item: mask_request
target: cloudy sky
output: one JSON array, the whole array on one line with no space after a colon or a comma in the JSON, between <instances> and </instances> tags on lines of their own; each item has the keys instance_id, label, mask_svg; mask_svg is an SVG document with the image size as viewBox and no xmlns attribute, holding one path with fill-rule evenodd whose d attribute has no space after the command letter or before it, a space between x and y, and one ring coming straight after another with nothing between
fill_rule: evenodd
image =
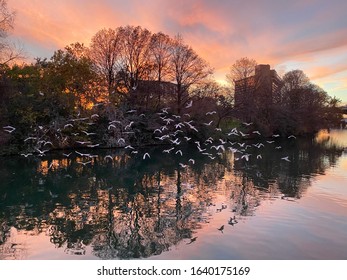
<instances>
[{"instance_id":1,"label":"cloudy sky","mask_svg":"<svg viewBox=\"0 0 347 280\"><path fill-rule=\"evenodd\" d=\"M8 0L9 8L16 11L15 28L10 38L21 44L29 58L40 57L50 58L54 51L75 42L82 42L88 46L92 36L102 28L114 28L127 25L141 26L154 33L160 31L171 36L180 33L188 44L215 69L215 79L222 82L231 65L238 59L245 56L256 59L258 63L269 64L281 74L294 69L302 69L313 82L325 89L332 96L336 96L347 104L347 1L341 0L216 0L81 0Z\"/></svg>"}]
</instances>

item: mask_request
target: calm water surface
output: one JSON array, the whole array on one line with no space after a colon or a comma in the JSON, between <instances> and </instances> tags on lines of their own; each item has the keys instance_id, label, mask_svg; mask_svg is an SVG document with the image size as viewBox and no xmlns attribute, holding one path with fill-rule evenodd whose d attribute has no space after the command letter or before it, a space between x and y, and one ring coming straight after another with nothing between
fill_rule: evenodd
<instances>
[{"instance_id":1,"label":"calm water surface","mask_svg":"<svg viewBox=\"0 0 347 280\"><path fill-rule=\"evenodd\" d=\"M256 147L259 141L248 143L249 161L229 149L238 144L225 144L226 151L211 158L200 153L194 144L181 147L183 155L173 153L167 154L162 152L165 147L155 147L132 154L125 150L100 150L78 151L95 155L92 159L81 156L74 152L67 158L60 152L41 157L4 157L0 159L0 259L134 259L138 258L155 259L347 259L347 148L347 130L333 130L328 133L322 133L315 139L287 139L269 143L263 140L264 146ZM146 151L152 157L142 160Z\"/></svg>"}]
</instances>

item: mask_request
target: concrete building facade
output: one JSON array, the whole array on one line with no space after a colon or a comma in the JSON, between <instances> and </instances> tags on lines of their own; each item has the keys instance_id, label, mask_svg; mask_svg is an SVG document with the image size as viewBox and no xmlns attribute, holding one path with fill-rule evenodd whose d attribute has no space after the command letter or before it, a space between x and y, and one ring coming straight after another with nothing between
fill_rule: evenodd
<instances>
[{"instance_id":1,"label":"concrete building facade","mask_svg":"<svg viewBox=\"0 0 347 280\"><path fill-rule=\"evenodd\" d=\"M260 64L255 67L255 75L239 80L235 81L235 108L239 107L254 106L261 104L271 104L274 102L279 101L280 93L281 88L283 84L281 79L278 75L276 71L270 68L270 65L264 64Z\"/></svg>"}]
</instances>

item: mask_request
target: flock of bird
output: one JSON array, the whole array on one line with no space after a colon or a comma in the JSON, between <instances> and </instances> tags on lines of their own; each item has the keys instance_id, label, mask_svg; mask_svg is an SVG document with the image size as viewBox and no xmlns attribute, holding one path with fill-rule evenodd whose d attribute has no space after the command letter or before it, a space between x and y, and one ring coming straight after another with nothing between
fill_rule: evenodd
<instances>
[{"instance_id":1,"label":"flock of bird","mask_svg":"<svg viewBox=\"0 0 347 280\"><path fill-rule=\"evenodd\" d=\"M198 123L192 119L189 114L177 115L170 112L170 108L164 108L156 113L158 126L153 129L153 139L163 146L162 153L166 155L182 158L178 165L183 169L195 164L195 158L184 157L183 146L187 144L194 146L197 151L207 159L213 160L230 150L234 155L234 161L241 161L248 162L252 158L259 161L263 158L262 151L266 145L272 145L274 151L283 149L276 140L281 135L275 134L268 138L262 137L261 132L257 130L251 130L253 123L243 122L240 128L235 127L224 133L220 128L214 126L214 115L218 112L210 111L205 113L205 122ZM96 143L91 140L96 133L87 129L94 126L99 114L94 114L89 117L80 117L69 120L56 130L55 136L62 142L70 143L77 148L73 150L64 151L62 155L67 158L76 156L76 162L81 165L85 166L93 163L93 159L99 156L89 153L85 153L85 148L93 149L101 147L101 143ZM126 114L135 117L122 121L116 119L108 121L107 128L107 133L111 134L116 131L122 133L115 133L118 137L115 141L117 147L121 147L131 155L137 157L145 162L151 160L151 154L142 148L131 145L126 135L133 132L137 125L135 120L147 117L142 113L137 116L137 110L128 110ZM39 125L36 129L36 133L24 139L24 144L31 143L31 151L26 153L20 153L23 157L27 158L31 156L44 156L55 147L52 141L46 136L48 128ZM220 136L213 138L212 136L205 139L200 138L199 130L205 127L217 132L212 134ZM14 126L7 125L2 128L6 133L13 134L16 130ZM233 226L238 223L235 216L229 219L228 224ZM115 158L109 154L104 156L104 160L112 162ZM291 162L290 156L281 157L282 161ZM198 237L193 237L188 244L194 243ZM257 143L248 141L249 138L258 139ZM224 225L216 229L223 233ZM295 135L290 135L287 139L295 139ZM187 104L186 108L191 108L192 102ZM83 127L78 130L77 127ZM184 162L184 159L190 158ZM52 162L49 168L53 166Z\"/></svg>"},{"instance_id":2,"label":"flock of bird","mask_svg":"<svg viewBox=\"0 0 347 280\"><path fill-rule=\"evenodd\" d=\"M277 145L275 140L281 136L275 133L271 139L267 138L261 138L261 133L257 130L251 129L253 123L243 122L241 128L232 128L229 132L223 133L221 129L213 126L214 121L213 116L217 111L210 111L205 113L206 119L212 118L199 124L192 120L189 114L177 115L169 112L170 108L164 108L155 114L158 116L158 127L153 129L153 138L157 143L166 145L161 153L173 156L183 156L182 145L189 143L194 144L198 152L207 158L213 160L218 156L222 156L226 150L233 152L235 161L244 161L248 162L252 157L258 160L262 160L262 155L261 150L267 145L274 145L273 149L278 150L282 149L281 145ZM91 139L97 133L88 131L88 128L95 125L95 120L99 119L99 114L94 114L89 117L79 117L69 120L60 127L56 129L55 135L59 141L77 147L73 152L63 153L63 157L70 157L73 153L78 157L85 160L76 161L80 164L85 165L93 163L93 158L98 156L88 153L82 153L78 149L87 148L97 148L103 146L99 143L93 143ZM117 147L121 147L128 151L131 155L141 156L142 160L146 161L151 159L151 154L148 152L143 152L139 155L141 150L131 145L128 141L126 135L132 133L136 125L135 121L129 121L130 118L124 121L116 120L109 120L107 127L107 133L112 134L115 130L121 133L116 133L118 137L115 141ZM24 144L31 142L31 151L26 153L21 153L22 157L36 156L44 156L48 152L54 148L54 144L46 135L48 129L42 126L38 126L35 130L36 134L28 137L24 140ZM203 127L208 127L215 130L220 137L216 138L210 137L204 140L199 139L199 129L203 129ZM136 115L138 110L128 110L125 114L135 116L139 119L143 118L147 115L143 114ZM3 127L4 131L11 134L16 132L16 127L8 125ZM195 163L195 159L191 158L186 162L180 162L179 165L184 168ZM250 144L246 140L250 138L261 139L261 142ZM105 155L104 160L113 161L113 155ZM290 162L289 156L283 156L280 160ZM185 106L189 109L192 105L192 101ZM290 135L287 139L295 139L295 135ZM39 132L41 132L41 136L38 136Z\"/></svg>"}]
</instances>

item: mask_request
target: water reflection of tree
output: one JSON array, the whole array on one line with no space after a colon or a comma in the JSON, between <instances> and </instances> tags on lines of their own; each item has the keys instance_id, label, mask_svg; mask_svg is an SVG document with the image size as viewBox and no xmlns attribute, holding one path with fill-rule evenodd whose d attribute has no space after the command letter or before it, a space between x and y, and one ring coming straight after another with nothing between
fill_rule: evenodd
<instances>
[{"instance_id":1,"label":"water reflection of tree","mask_svg":"<svg viewBox=\"0 0 347 280\"><path fill-rule=\"evenodd\" d=\"M251 181L256 188L268 190L273 189L275 185L284 196L300 198L302 194L310 184L311 178L319 174L324 174L326 169L331 166L336 164L337 160L342 154L341 148L333 145L326 145L327 141L318 143L313 139L306 139L299 139L294 142L283 141L275 144L283 147L275 152L274 146L267 145L262 152L262 160L255 159L256 151L253 149L254 156L246 163L235 164L235 170L242 171L246 181ZM285 161L280 158L289 156L290 162Z\"/></svg>"},{"instance_id":2,"label":"water reflection of tree","mask_svg":"<svg viewBox=\"0 0 347 280\"><path fill-rule=\"evenodd\" d=\"M322 173L329 166L335 163L342 152L334 147L299 140L295 144L281 143L283 150L276 153L269 147L264 149L261 163L251 156L249 162L234 161L234 154L227 153L213 161L206 161L206 157L195 154L196 163L184 169L178 163L187 161L186 157L168 157L163 160L161 151L151 153L152 160L145 163L140 157L133 159L123 152L113 152L113 162L106 161L103 154L93 160L93 164L85 166L77 163L82 158L61 159L57 157L26 161L21 160L10 162L11 168L17 172L16 176L5 175L10 179L0 190L0 247L4 246L9 237L10 228L14 227L21 231L47 235L55 246L65 248L65 253L78 255L85 254L86 246L92 246L93 254L103 259L120 258L142 258L160 254L186 238L191 238L213 215L217 193L222 193L229 199L232 215L248 216L253 214L263 199L271 199L280 193L288 196L299 197L309 184L312 175ZM285 155L291 155L292 162L283 162L280 158Z\"/></svg>"}]
</instances>

